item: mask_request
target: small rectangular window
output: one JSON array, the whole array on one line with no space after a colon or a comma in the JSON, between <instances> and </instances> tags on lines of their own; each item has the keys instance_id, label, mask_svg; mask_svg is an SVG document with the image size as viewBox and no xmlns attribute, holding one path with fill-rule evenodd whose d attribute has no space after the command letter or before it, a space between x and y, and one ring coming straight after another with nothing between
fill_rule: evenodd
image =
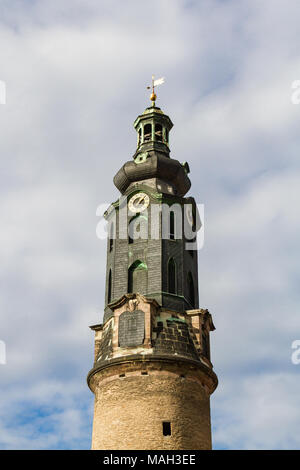
<instances>
[{"instance_id":1,"label":"small rectangular window","mask_svg":"<svg viewBox=\"0 0 300 470\"><path fill-rule=\"evenodd\" d=\"M166 436L170 436L171 434L171 423L169 422L165 422L161 423L163 424L163 435Z\"/></svg>"}]
</instances>

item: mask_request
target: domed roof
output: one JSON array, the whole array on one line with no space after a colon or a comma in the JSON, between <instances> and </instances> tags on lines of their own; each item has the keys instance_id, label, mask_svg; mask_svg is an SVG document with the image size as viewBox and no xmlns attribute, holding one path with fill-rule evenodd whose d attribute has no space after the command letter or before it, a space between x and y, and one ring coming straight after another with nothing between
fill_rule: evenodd
<instances>
[{"instance_id":1,"label":"domed roof","mask_svg":"<svg viewBox=\"0 0 300 470\"><path fill-rule=\"evenodd\" d=\"M131 183L154 178L157 178L173 185L176 189L176 193L181 196L185 195L190 188L191 184L190 180L187 175L185 168L178 160L172 159L160 153L155 153L147 157L143 163L137 163L134 161L129 161L124 164L114 177L114 184L123 195Z\"/></svg>"}]
</instances>

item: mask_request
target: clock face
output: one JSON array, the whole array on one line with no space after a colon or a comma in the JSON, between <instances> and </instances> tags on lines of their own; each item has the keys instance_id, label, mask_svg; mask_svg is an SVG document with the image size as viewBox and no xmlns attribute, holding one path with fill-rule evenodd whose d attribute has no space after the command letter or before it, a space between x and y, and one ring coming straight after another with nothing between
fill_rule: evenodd
<instances>
[{"instance_id":1,"label":"clock face","mask_svg":"<svg viewBox=\"0 0 300 470\"><path fill-rule=\"evenodd\" d=\"M134 213L138 213L144 211L148 206L150 202L149 196L147 194L140 192L131 197L129 201L128 206L129 210Z\"/></svg>"}]
</instances>

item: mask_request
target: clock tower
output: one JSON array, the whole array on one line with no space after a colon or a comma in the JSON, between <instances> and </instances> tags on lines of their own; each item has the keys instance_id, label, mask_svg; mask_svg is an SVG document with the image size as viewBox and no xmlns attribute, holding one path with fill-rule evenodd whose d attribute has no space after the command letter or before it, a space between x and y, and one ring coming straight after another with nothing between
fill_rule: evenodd
<instances>
[{"instance_id":1,"label":"clock tower","mask_svg":"<svg viewBox=\"0 0 300 470\"><path fill-rule=\"evenodd\" d=\"M132 159L124 164L114 177L114 183L122 195L105 212L108 228L105 305L103 323L91 326L95 333L95 348L94 365L88 376L88 384L95 396L92 449L171 449L211 449L210 396L217 386L217 379L210 358L209 334L214 328L211 316L207 309L199 308L197 252L197 232L202 225L194 198L185 196L191 185L189 177L189 165L170 157L169 134L173 126L171 120L155 103L156 96L153 90L151 97L152 104L135 120L134 125L137 135L137 147Z\"/></svg>"}]
</instances>

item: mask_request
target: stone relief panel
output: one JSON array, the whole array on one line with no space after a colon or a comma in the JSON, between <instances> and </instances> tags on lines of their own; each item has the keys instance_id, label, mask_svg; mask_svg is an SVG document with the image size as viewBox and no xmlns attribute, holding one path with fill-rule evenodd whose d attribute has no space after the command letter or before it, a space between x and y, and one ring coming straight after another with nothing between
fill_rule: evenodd
<instances>
[{"instance_id":1,"label":"stone relief panel","mask_svg":"<svg viewBox=\"0 0 300 470\"><path fill-rule=\"evenodd\" d=\"M119 347L132 347L142 345L144 341L145 335L145 313L141 310L135 310L131 311L126 311L121 314L119 318Z\"/></svg>"}]
</instances>

